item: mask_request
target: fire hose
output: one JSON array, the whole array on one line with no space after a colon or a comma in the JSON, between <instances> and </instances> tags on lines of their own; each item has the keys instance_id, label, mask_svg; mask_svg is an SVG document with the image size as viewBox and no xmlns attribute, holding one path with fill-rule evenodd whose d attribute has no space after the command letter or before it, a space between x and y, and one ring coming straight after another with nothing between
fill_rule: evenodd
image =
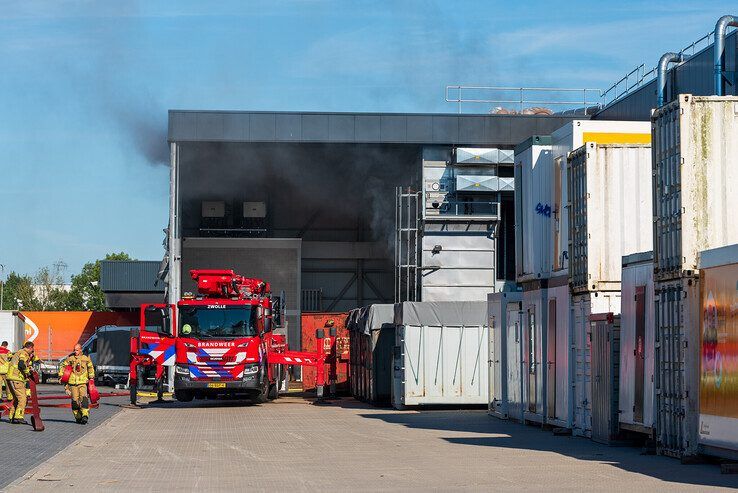
<instances>
[{"instance_id":1,"label":"fire hose","mask_svg":"<svg viewBox=\"0 0 738 493\"><path fill-rule=\"evenodd\" d=\"M39 379L37 372L33 371L28 381L30 393L30 396L27 401L25 412L31 416L31 425L35 431L44 431L45 426L41 417L41 407L58 408L71 408L71 402L57 403L47 403L41 401L48 401L65 400L69 401L70 397L68 395L38 394L37 383ZM9 412L12 405L11 401L8 400L4 401L0 401L0 416ZM98 394L100 398L126 396L128 392L103 392ZM99 402L91 404L90 408L95 408L99 407Z\"/></svg>"}]
</instances>

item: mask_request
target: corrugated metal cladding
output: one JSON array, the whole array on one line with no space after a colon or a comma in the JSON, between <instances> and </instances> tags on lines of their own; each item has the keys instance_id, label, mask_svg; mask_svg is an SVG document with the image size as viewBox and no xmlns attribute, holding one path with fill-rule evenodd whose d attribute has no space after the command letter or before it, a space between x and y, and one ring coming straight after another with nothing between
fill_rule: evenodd
<instances>
[{"instance_id":1,"label":"corrugated metal cladding","mask_svg":"<svg viewBox=\"0 0 738 493\"><path fill-rule=\"evenodd\" d=\"M514 146L532 135L546 135L570 121L572 117L542 115L492 115L320 113L239 112L170 110L168 140L174 142L222 141L227 142L277 142L370 143L404 144L417 143L427 144L502 145Z\"/></svg>"},{"instance_id":2,"label":"corrugated metal cladding","mask_svg":"<svg viewBox=\"0 0 738 493\"><path fill-rule=\"evenodd\" d=\"M681 93L689 93L695 95L714 95L714 78L713 47L710 45L682 64L670 70L667 76L667 86L666 101L672 101ZM646 121L650 119L651 111L657 105L656 80L654 80L596 113L593 119L600 120L642 120ZM733 74L737 70L736 61L736 38L738 31L734 31L726 37L725 48L726 71ZM726 84L726 95L738 95L735 84ZM656 65L657 60L653 60L652 65Z\"/></svg>"},{"instance_id":3,"label":"corrugated metal cladding","mask_svg":"<svg viewBox=\"0 0 738 493\"><path fill-rule=\"evenodd\" d=\"M158 275L161 263L158 261L101 261L100 266L100 286L103 292L115 292L119 291L130 292L164 292L164 283L158 279Z\"/></svg>"}]
</instances>

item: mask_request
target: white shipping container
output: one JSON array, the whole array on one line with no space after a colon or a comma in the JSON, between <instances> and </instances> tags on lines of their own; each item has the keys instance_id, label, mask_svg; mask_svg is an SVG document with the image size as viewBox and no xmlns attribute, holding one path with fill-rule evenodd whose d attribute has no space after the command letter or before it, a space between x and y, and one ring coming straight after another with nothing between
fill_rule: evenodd
<instances>
[{"instance_id":1,"label":"white shipping container","mask_svg":"<svg viewBox=\"0 0 738 493\"><path fill-rule=\"evenodd\" d=\"M399 410L407 406L432 405L463 405L480 404L489 405L488 369L486 363L488 356L488 338L487 301L479 302L403 302L395 305L395 346L400 350L395 352L393 387L393 406Z\"/></svg>"},{"instance_id":2,"label":"white shipping container","mask_svg":"<svg viewBox=\"0 0 738 493\"><path fill-rule=\"evenodd\" d=\"M547 306L548 305L547 327L548 381L547 390L548 412L547 422L565 428L572 428L572 415L569 408L571 383L570 367L571 335L570 326L571 304L571 296L569 286L565 282L567 277L560 277L549 281ZM558 281L559 285L553 285Z\"/></svg>"},{"instance_id":3,"label":"white shipping container","mask_svg":"<svg viewBox=\"0 0 738 493\"><path fill-rule=\"evenodd\" d=\"M620 314L620 291L579 294L572 297L572 330L574 371L573 386L573 400L571 407L573 418L573 425L572 430L574 435L592 437L592 384L591 355L592 333L590 315L609 313L616 315Z\"/></svg>"},{"instance_id":4,"label":"white shipping container","mask_svg":"<svg viewBox=\"0 0 738 493\"><path fill-rule=\"evenodd\" d=\"M551 136L552 140L552 154L553 170L551 182L552 217L551 234L551 251L549 256L552 263L552 276L557 271L566 271L568 264L569 229L568 222L568 215L564 209L568 202L567 183L567 156L573 150L582 146L586 142L591 142L599 144L649 144L651 140L651 130L649 122L616 121L596 120L574 120L553 132Z\"/></svg>"},{"instance_id":5,"label":"white shipping container","mask_svg":"<svg viewBox=\"0 0 738 493\"><path fill-rule=\"evenodd\" d=\"M7 341L9 350L14 352L21 348L24 341L24 324L18 320L16 312L10 311L0 311L0 342Z\"/></svg>"},{"instance_id":6,"label":"white shipping container","mask_svg":"<svg viewBox=\"0 0 738 493\"><path fill-rule=\"evenodd\" d=\"M660 453L680 458L684 456L694 455L697 450L697 430L699 414L699 350L700 346L699 331L701 314L699 304L699 284L697 278L685 278L667 281L656 281L655 286L656 301L655 311L656 343L656 363L657 447Z\"/></svg>"},{"instance_id":7,"label":"white shipping container","mask_svg":"<svg viewBox=\"0 0 738 493\"><path fill-rule=\"evenodd\" d=\"M657 280L676 279L697 269L698 252L738 242L738 230L733 216L738 209L738 195L735 191L738 184L738 97L708 96L694 96L682 93L675 101L656 110L652 116L653 139L654 235L654 257Z\"/></svg>"},{"instance_id":8,"label":"white shipping container","mask_svg":"<svg viewBox=\"0 0 738 493\"><path fill-rule=\"evenodd\" d=\"M490 400L488 406L488 413L499 418L507 419L509 415L508 358L508 339L515 339L515 334L519 333L519 316L521 308L522 292L499 292L488 295L489 350L489 374L488 379ZM513 393L517 388L519 397L519 378L513 382ZM519 416L521 407L518 403L517 417ZM517 403L521 402L518 396ZM517 372L519 376L519 366Z\"/></svg>"},{"instance_id":9,"label":"white shipping container","mask_svg":"<svg viewBox=\"0 0 738 493\"><path fill-rule=\"evenodd\" d=\"M598 144L589 142L570 153L568 163L569 211L569 243L570 279L573 292L616 290L620 288L622 256L652 249L653 241L651 171L651 150L649 145L627 144Z\"/></svg>"},{"instance_id":10,"label":"white shipping container","mask_svg":"<svg viewBox=\"0 0 738 493\"><path fill-rule=\"evenodd\" d=\"M515 148L515 192L516 272L518 283L548 277L551 265L549 255L551 249L549 243L551 236L550 230L552 213L551 194L551 183L552 165L550 136L533 136Z\"/></svg>"},{"instance_id":11,"label":"white shipping container","mask_svg":"<svg viewBox=\"0 0 738 493\"><path fill-rule=\"evenodd\" d=\"M623 257L622 277L621 320L620 337L621 349L620 353L619 420L622 429L650 434L655 426L654 354L655 300L653 273L653 252L644 252Z\"/></svg>"}]
</instances>

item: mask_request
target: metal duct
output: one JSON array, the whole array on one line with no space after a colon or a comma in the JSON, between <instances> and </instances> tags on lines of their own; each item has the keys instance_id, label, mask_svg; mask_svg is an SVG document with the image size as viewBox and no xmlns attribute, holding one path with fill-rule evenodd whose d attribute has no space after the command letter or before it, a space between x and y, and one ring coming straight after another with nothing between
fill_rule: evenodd
<instances>
[{"instance_id":1,"label":"metal duct","mask_svg":"<svg viewBox=\"0 0 738 493\"><path fill-rule=\"evenodd\" d=\"M682 61L682 55L677 53L669 52L662 55L658 63L657 80L657 107L663 106L665 97L666 85L666 75L669 63L678 63Z\"/></svg>"},{"instance_id":2,"label":"metal duct","mask_svg":"<svg viewBox=\"0 0 738 493\"><path fill-rule=\"evenodd\" d=\"M729 26L738 27L738 19L730 15L724 15L717 22L715 28L714 57L714 71L715 95L723 96L725 89L725 81L723 75L725 71L725 39L726 31Z\"/></svg>"}]
</instances>

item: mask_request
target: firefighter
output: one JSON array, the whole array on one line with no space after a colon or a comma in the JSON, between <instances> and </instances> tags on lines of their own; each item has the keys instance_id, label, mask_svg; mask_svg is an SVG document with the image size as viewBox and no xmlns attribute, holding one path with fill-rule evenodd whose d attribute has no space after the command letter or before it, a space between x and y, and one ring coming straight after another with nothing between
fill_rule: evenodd
<instances>
[{"instance_id":1,"label":"firefighter","mask_svg":"<svg viewBox=\"0 0 738 493\"><path fill-rule=\"evenodd\" d=\"M12 397L12 403L9 414L10 419L12 424L27 424L24 418L25 409L27 400L26 387L27 382L30 377L34 354L34 343L29 341L24 344L23 348L15 353L11 359L6 377Z\"/></svg>"},{"instance_id":2,"label":"firefighter","mask_svg":"<svg viewBox=\"0 0 738 493\"><path fill-rule=\"evenodd\" d=\"M89 411L90 401L88 395L88 380L94 379L94 368L90 358L82 353L82 347L79 343L74 346L74 353L65 359L59 370L59 377L63 377L65 367L70 366L72 370L66 387L68 395L71 395L71 403L75 421L80 424L86 425L89 418Z\"/></svg>"},{"instance_id":3,"label":"firefighter","mask_svg":"<svg viewBox=\"0 0 738 493\"><path fill-rule=\"evenodd\" d=\"M11 398L10 392L6 378L7 373L9 365L9 361L12 356L8 348L8 341L3 341L0 345L0 399L1 401L4 392L8 400L12 399Z\"/></svg>"}]
</instances>

